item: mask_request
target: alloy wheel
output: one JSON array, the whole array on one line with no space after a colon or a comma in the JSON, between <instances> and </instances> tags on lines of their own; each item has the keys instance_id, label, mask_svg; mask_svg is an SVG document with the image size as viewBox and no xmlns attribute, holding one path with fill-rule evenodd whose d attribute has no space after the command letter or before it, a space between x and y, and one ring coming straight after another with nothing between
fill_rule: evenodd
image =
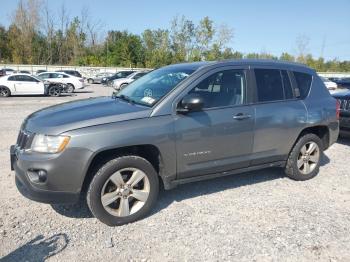
<instances>
[{"instance_id":1,"label":"alloy wheel","mask_svg":"<svg viewBox=\"0 0 350 262\"><path fill-rule=\"evenodd\" d=\"M0 87L0 95L1 97L5 97L9 96L9 90L8 89L4 87Z\"/></svg>"},{"instance_id":2,"label":"alloy wheel","mask_svg":"<svg viewBox=\"0 0 350 262\"><path fill-rule=\"evenodd\" d=\"M139 169L135 168L126 168L118 171L111 175L105 183L101 191L101 201L102 205L106 211L110 214L114 216L121 217L125 217L133 214L140 210L145 204L148 198L150 191L150 184L149 180L147 176L144 172Z\"/></svg>"},{"instance_id":3,"label":"alloy wheel","mask_svg":"<svg viewBox=\"0 0 350 262\"><path fill-rule=\"evenodd\" d=\"M319 147L316 142L311 141L302 146L298 156L297 165L299 170L302 174L307 175L311 173L316 167L317 166L320 159L320 151Z\"/></svg>"},{"instance_id":4,"label":"alloy wheel","mask_svg":"<svg viewBox=\"0 0 350 262\"><path fill-rule=\"evenodd\" d=\"M68 84L67 87L67 93L73 93L74 92L74 88L72 84Z\"/></svg>"},{"instance_id":5,"label":"alloy wheel","mask_svg":"<svg viewBox=\"0 0 350 262\"><path fill-rule=\"evenodd\" d=\"M54 87L49 90L49 95L52 96L56 97L60 95L60 90L56 87Z\"/></svg>"}]
</instances>

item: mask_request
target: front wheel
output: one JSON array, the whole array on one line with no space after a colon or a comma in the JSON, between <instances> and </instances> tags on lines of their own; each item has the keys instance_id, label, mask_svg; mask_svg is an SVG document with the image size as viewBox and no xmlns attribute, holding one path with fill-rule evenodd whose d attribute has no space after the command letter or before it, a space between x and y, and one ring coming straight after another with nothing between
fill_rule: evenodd
<instances>
[{"instance_id":1,"label":"front wheel","mask_svg":"<svg viewBox=\"0 0 350 262\"><path fill-rule=\"evenodd\" d=\"M146 160L137 156L123 156L112 160L103 165L96 174L90 184L87 195L87 203L93 215L102 222L110 226L117 226L133 222L142 218L148 214L156 202L159 189L159 184L158 175L153 166Z\"/></svg>"},{"instance_id":2,"label":"front wheel","mask_svg":"<svg viewBox=\"0 0 350 262\"><path fill-rule=\"evenodd\" d=\"M94 80L92 79L88 79L88 83L91 84L95 83L94 82Z\"/></svg>"},{"instance_id":3,"label":"front wheel","mask_svg":"<svg viewBox=\"0 0 350 262\"><path fill-rule=\"evenodd\" d=\"M53 97L57 97L60 96L61 92L60 87L56 86L53 86L49 88L49 93L48 91L49 96Z\"/></svg>"},{"instance_id":4,"label":"front wheel","mask_svg":"<svg viewBox=\"0 0 350 262\"><path fill-rule=\"evenodd\" d=\"M299 139L295 145L290 153L285 170L286 175L291 178L295 180L302 181L310 179L314 177L318 174L320 165L323 155L323 144L320 138L314 134L306 134L299 138Z\"/></svg>"}]
</instances>

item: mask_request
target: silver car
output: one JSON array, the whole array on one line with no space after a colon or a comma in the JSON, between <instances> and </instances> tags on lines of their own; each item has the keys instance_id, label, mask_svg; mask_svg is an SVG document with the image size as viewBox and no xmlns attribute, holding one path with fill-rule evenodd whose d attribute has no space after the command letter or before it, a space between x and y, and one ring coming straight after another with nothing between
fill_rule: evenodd
<instances>
[{"instance_id":1,"label":"silver car","mask_svg":"<svg viewBox=\"0 0 350 262\"><path fill-rule=\"evenodd\" d=\"M91 84L100 84L102 83L102 79L106 77L112 76L115 73L99 73L94 76L87 78L88 83Z\"/></svg>"}]
</instances>

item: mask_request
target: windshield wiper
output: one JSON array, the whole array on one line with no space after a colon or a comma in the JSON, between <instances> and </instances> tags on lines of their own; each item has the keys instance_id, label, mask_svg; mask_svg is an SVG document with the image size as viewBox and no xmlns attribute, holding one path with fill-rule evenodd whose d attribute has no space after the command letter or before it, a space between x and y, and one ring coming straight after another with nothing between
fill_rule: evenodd
<instances>
[{"instance_id":1,"label":"windshield wiper","mask_svg":"<svg viewBox=\"0 0 350 262\"><path fill-rule=\"evenodd\" d=\"M136 103L135 102L134 100L127 96L122 94L123 95L115 95L114 98L118 98L132 104Z\"/></svg>"}]
</instances>

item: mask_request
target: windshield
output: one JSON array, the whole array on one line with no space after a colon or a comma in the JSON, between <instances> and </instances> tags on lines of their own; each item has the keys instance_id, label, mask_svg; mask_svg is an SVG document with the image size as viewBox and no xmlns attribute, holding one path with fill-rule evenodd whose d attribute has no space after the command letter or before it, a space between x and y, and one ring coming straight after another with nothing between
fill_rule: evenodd
<instances>
[{"instance_id":1,"label":"windshield","mask_svg":"<svg viewBox=\"0 0 350 262\"><path fill-rule=\"evenodd\" d=\"M194 69L182 68L171 68L162 68L151 72L133 82L119 92L116 96L119 97L127 97L130 101L151 107L164 96L168 93L178 84L195 71Z\"/></svg>"}]
</instances>

